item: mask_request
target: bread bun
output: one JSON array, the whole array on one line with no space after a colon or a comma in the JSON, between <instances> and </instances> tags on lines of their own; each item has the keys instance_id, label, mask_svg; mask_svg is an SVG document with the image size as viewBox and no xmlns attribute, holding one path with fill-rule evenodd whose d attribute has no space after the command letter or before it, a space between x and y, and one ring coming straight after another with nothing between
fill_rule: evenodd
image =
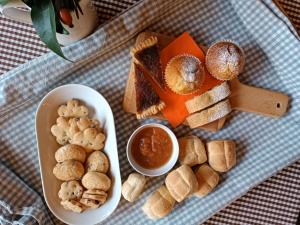
<instances>
[{"instance_id":1,"label":"bread bun","mask_svg":"<svg viewBox=\"0 0 300 225\"><path fill-rule=\"evenodd\" d=\"M207 147L208 161L209 165L215 170L219 172L225 172L232 168L236 163L236 152L235 145L234 141L228 140L216 140L207 143Z\"/></svg>"},{"instance_id":2,"label":"bread bun","mask_svg":"<svg viewBox=\"0 0 300 225\"><path fill-rule=\"evenodd\" d=\"M198 186L198 183L195 175L190 167L186 165L181 166L175 170L174 170L168 174L165 181L167 189L168 189L171 195L177 202L181 202L182 201L197 190Z\"/></svg>"},{"instance_id":3,"label":"bread bun","mask_svg":"<svg viewBox=\"0 0 300 225\"><path fill-rule=\"evenodd\" d=\"M195 193L195 194L197 197L201 197L205 196L213 190L217 185L219 181L219 177L218 173L213 170L209 165L205 164L196 169L195 173L198 183L198 189Z\"/></svg>"},{"instance_id":4,"label":"bread bun","mask_svg":"<svg viewBox=\"0 0 300 225\"><path fill-rule=\"evenodd\" d=\"M201 164L207 161L207 159L205 147L201 140L196 136L187 136L179 139L179 145L180 151L179 156L179 160L182 165L184 164L186 165L193 166L199 164Z\"/></svg>"},{"instance_id":5,"label":"bread bun","mask_svg":"<svg viewBox=\"0 0 300 225\"><path fill-rule=\"evenodd\" d=\"M159 188L153 193L150 196L147 200L142 208L143 212L151 219L158 219L164 217L170 213L174 207L175 201L171 195L170 194L167 188L164 185Z\"/></svg>"},{"instance_id":6,"label":"bread bun","mask_svg":"<svg viewBox=\"0 0 300 225\"><path fill-rule=\"evenodd\" d=\"M137 173L133 173L129 175L127 180L123 183L122 188L122 194L125 199L130 202L132 202L136 201L143 191L146 184L146 180L145 176L142 175Z\"/></svg>"}]
</instances>

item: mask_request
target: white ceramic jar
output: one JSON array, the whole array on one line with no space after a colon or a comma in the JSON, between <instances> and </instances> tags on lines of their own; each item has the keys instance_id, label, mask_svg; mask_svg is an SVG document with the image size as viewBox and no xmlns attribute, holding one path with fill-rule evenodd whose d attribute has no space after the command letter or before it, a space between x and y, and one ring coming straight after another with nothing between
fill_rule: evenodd
<instances>
[{"instance_id":1,"label":"white ceramic jar","mask_svg":"<svg viewBox=\"0 0 300 225\"><path fill-rule=\"evenodd\" d=\"M67 35L57 33L57 37L58 41L61 45L68 45L77 41L89 35L95 30L98 25L98 18L97 13L95 8L92 4L90 0L80 0L79 3L82 10L83 14L79 13L79 18L77 18L75 12L71 12L72 22L74 26L72 28L62 23L65 28L70 33ZM11 0L6 4L0 7L0 12L6 17L10 19L29 24L33 24L30 15L30 8L24 3L20 0Z\"/></svg>"}]
</instances>

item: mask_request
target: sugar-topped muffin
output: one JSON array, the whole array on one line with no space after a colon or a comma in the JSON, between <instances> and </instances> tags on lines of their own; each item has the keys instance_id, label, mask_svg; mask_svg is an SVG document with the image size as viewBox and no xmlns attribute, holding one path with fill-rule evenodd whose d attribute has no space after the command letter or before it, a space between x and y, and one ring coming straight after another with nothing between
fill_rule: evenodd
<instances>
[{"instance_id":1,"label":"sugar-topped muffin","mask_svg":"<svg viewBox=\"0 0 300 225\"><path fill-rule=\"evenodd\" d=\"M217 79L222 80L230 80L236 78L242 71L244 67L245 63L245 58L244 53L241 47L234 43L230 41L219 41L209 47L206 56L206 67L210 74Z\"/></svg>"},{"instance_id":2,"label":"sugar-topped muffin","mask_svg":"<svg viewBox=\"0 0 300 225\"><path fill-rule=\"evenodd\" d=\"M193 93L198 90L201 86L203 82L205 74L203 65L199 59L195 56L186 54L187 55L179 55L172 58L167 65L165 71L165 79L166 83L170 89L176 93L184 95Z\"/></svg>"}]
</instances>

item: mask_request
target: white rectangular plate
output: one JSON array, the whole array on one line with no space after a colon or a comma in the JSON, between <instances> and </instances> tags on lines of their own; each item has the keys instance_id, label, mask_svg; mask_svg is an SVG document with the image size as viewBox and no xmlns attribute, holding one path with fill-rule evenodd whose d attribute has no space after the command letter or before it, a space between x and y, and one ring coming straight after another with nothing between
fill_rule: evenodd
<instances>
[{"instance_id":1,"label":"white rectangular plate","mask_svg":"<svg viewBox=\"0 0 300 225\"><path fill-rule=\"evenodd\" d=\"M99 223L109 216L115 209L119 202L121 194L121 181L119 163L116 139L114 120L110 106L102 95L93 89L86 86L75 84L69 84L57 88L48 93L42 100L39 105L36 114L36 134L40 167L41 177L43 188L44 196L47 204L52 213L60 220L68 224L80 225L84 224L87 225ZM97 209L91 210L87 210L80 214L65 210L60 204L60 200L57 194L62 182L56 179L52 172L53 169L56 164L54 156L55 152L59 147L50 131L51 126L56 122L56 118L58 117L57 110L60 105L65 103L72 98L80 100L89 108L90 114L89 116L100 121L101 125L106 135L106 140L104 150L110 161L110 175L112 179L112 186L106 203Z\"/></svg>"}]
</instances>

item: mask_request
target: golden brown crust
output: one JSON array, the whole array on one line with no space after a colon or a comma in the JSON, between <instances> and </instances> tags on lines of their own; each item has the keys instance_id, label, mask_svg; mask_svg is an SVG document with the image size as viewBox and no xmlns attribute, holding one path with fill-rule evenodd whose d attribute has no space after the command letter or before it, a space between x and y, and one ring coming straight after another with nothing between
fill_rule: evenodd
<instances>
[{"instance_id":1,"label":"golden brown crust","mask_svg":"<svg viewBox=\"0 0 300 225\"><path fill-rule=\"evenodd\" d=\"M145 40L141 42L137 45L131 49L131 53L132 57L134 57L136 53L146 48L148 48L157 44L158 44L158 40L157 37L153 36L150 37Z\"/></svg>"},{"instance_id":2,"label":"golden brown crust","mask_svg":"<svg viewBox=\"0 0 300 225\"><path fill-rule=\"evenodd\" d=\"M153 88L152 85L147 78L147 77L141 69L140 67L135 64L134 65L135 86L136 92L136 99L137 117L138 119L142 119L148 116L154 115L161 111L165 106L164 102L162 102L157 94Z\"/></svg>"},{"instance_id":3,"label":"golden brown crust","mask_svg":"<svg viewBox=\"0 0 300 225\"><path fill-rule=\"evenodd\" d=\"M143 119L149 116L154 115L161 111L165 107L165 103L161 101L160 102L160 103L156 105L154 105L140 113L136 113L137 119Z\"/></svg>"},{"instance_id":4,"label":"golden brown crust","mask_svg":"<svg viewBox=\"0 0 300 225\"><path fill-rule=\"evenodd\" d=\"M132 52L134 62L141 67L141 68L145 74L147 76L155 82L162 88L166 87L165 86L165 82L163 76L162 66L161 66L159 50L158 41L157 37L151 37L143 41L135 47L132 49L131 54Z\"/></svg>"}]
</instances>

